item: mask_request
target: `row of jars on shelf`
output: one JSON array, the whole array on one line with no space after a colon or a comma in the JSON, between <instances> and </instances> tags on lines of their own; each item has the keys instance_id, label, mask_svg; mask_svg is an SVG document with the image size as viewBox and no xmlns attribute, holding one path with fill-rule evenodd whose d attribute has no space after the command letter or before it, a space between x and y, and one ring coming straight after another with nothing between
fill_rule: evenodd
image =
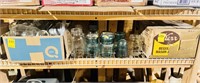
<instances>
[{"instance_id":1,"label":"row of jars on shelf","mask_svg":"<svg viewBox=\"0 0 200 83\"><path fill-rule=\"evenodd\" d=\"M73 48L72 52L71 57L76 58L83 58L87 57L91 58L98 57L113 57L122 58L135 56L139 56L142 50L142 38L138 35L130 35L128 42L125 38L125 33L123 32L118 32L114 33L110 32L102 32L99 37L98 30L98 28L94 26L90 26L89 29L89 33L85 35L84 34L81 26L76 26L76 27L71 29L72 38L73 42L72 48Z\"/></svg>"}]
</instances>

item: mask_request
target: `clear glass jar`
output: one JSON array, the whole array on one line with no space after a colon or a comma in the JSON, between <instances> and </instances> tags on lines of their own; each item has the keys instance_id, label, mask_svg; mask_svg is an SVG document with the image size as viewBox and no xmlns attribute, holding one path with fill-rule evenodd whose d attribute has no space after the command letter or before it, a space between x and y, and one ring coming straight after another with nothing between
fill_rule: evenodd
<instances>
[{"instance_id":1,"label":"clear glass jar","mask_svg":"<svg viewBox=\"0 0 200 83\"><path fill-rule=\"evenodd\" d=\"M73 50L72 53L72 57L79 58L83 58L84 56L85 43L84 34L82 30L82 28L78 27L74 27L76 28L72 28L71 30L73 43L72 41L73 45L72 46Z\"/></svg>"},{"instance_id":2,"label":"clear glass jar","mask_svg":"<svg viewBox=\"0 0 200 83\"><path fill-rule=\"evenodd\" d=\"M114 53L114 33L110 32L102 32L100 39L101 45L101 56L104 57L113 57Z\"/></svg>"}]
</instances>

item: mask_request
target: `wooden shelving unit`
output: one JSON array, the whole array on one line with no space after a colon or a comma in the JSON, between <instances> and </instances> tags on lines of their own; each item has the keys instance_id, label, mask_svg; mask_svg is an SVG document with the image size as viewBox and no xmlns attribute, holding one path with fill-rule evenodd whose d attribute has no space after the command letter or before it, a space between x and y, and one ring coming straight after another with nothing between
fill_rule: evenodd
<instances>
[{"instance_id":1,"label":"wooden shelving unit","mask_svg":"<svg viewBox=\"0 0 200 83\"><path fill-rule=\"evenodd\" d=\"M32 19L39 20L161 20L159 19L166 20L200 20L200 9L190 8L174 8L163 8L151 6L139 7L93 7L48 7L32 6L24 7L19 6L13 7L1 6L0 9L0 18L3 19L21 19L34 20Z\"/></svg>"},{"instance_id":2,"label":"wooden shelving unit","mask_svg":"<svg viewBox=\"0 0 200 83\"><path fill-rule=\"evenodd\" d=\"M162 7L151 6L137 7L75 7L53 7L31 6L0 6L0 19L7 19L30 20L102 20L127 20L125 21L132 20L200 20L200 9L198 8L192 8L186 7L187 8L180 7L182 8ZM189 70L185 71L183 78L183 83L194 83L196 79L196 75L198 70L200 67L199 62L200 64L200 49L197 49L196 59L149 59L127 58L122 59L112 58L96 58L74 59L66 60L61 62L57 62L35 63L18 63L10 62L7 60L0 60L0 69L63 69L84 68L138 68L174 68L178 67L185 68L190 68ZM200 45L197 46L200 47Z\"/></svg>"}]
</instances>

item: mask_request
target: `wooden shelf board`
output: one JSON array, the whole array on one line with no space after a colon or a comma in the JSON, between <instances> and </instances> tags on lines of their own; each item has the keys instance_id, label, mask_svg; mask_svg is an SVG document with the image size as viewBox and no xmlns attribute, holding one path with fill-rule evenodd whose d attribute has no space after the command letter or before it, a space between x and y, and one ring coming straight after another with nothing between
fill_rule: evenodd
<instances>
[{"instance_id":1,"label":"wooden shelf board","mask_svg":"<svg viewBox=\"0 0 200 83\"><path fill-rule=\"evenodd\" d=\"M135 59L126 58L122 59L114 58L84 58L82 59L78 59L68 60L60 62L55 62L37 63L18 63L10 62L6 60L4 60L0 61L0 69L66 69L83 68L85 69L90 68L165 68L172 67L170 68L177 67L189 67L194 63L194 59L141 59L133 58Z\"/></svg>"}]
</instances>

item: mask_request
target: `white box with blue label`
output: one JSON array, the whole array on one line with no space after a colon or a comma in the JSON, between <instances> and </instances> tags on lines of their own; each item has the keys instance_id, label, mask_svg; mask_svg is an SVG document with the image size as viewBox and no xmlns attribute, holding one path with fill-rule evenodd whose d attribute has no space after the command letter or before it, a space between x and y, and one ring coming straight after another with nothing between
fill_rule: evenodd
<instances>
[{"instance_id":1,"label":"white box with blue label","mask_svg":"<svg viewBox=\"0 0 200 83\"><path fill-rule=\"evenodd\" d=\"M26 37L8 36L3 36L3 39L6 52L9 60L13 62L24 62L37 63L52 62L59 61L63 61L65 58L64 53L64 49L63 36L40 36Z\"/></svg>"},{"instance_id":2,"label":"white box with blue label","mask_svg":"<svg viewBox=\"0 0 200 83\"><path fill-rule=\"evenodd\" d=\"M200 0L154 0L153 4L155 5L162 6L185 6L196 7L200 7Z\"/></svg>"}]
</instances>

